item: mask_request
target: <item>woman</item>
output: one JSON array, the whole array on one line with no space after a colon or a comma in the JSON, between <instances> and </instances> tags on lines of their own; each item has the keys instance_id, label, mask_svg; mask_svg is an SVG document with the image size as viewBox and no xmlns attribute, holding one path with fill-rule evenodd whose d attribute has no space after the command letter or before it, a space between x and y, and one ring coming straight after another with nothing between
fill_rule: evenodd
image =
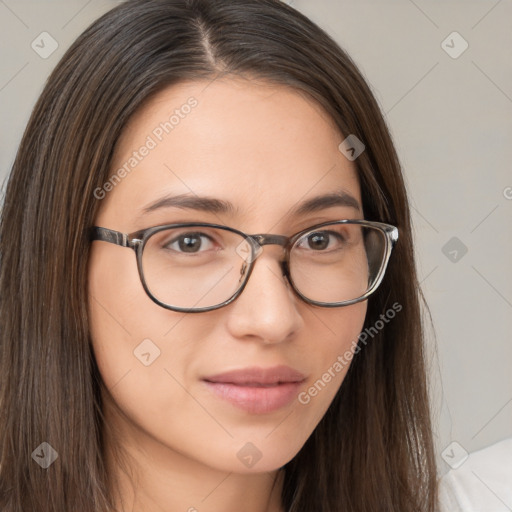
<instances>
[{"instance_id":1,"label":"woman","mask_svg":"<svg viewBox=\"0 0 512 512\"><path fill-rule=\"evenodd\" d=\"M352 61L322 30L292 8L275 0L128 0L92 24L69 49L52 74L31 116L9 179L1 222L2 415L1 508L6 511L164 511L435 511L437 487L424 361L419 288L415 270L408 201L397 156L376 101Z\"/></svg>"}]
</instances>

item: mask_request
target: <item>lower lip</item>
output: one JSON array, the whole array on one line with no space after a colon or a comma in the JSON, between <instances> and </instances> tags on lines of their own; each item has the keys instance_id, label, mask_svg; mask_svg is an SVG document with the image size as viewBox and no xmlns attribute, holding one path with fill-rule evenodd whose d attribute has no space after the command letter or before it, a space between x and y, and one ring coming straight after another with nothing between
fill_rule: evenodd
<instances>
[{"instance_id":1,"label":"lower lip","mask_svg":"<svg viewBox=\"0 0 512 512\"><path fill-rule=\"evenodd\" d=\"M265 414L278 410L292 402L298 394L301 382L294 382L282 383L274 386L262 387L239 385L228 383L221 383L204 381L210 390L218 396L230 402L237 407L253 414Z\"/></svg>"}]
</instances>

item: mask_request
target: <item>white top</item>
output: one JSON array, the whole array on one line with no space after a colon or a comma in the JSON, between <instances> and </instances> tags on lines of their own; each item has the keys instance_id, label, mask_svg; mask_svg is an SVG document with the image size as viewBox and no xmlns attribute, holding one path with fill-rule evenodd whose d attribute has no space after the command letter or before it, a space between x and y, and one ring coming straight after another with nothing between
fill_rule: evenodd
<instances>
[{"instance_id":1,"label":"white top","mask_svg":"<svg viewBox=\"0 0 512 512\"><path fill-rule=\"evenodd\" d=\"M439 490L440 512L512 512L512 438L508 438L478 451L471 453L467 459L458 467L449 471L441 480Z\"/></svg>"}]
</instances>

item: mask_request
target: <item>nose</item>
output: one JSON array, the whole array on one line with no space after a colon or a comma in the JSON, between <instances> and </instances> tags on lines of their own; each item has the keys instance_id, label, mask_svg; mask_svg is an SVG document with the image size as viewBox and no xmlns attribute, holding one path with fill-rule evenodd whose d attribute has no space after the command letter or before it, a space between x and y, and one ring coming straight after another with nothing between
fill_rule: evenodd
<instances>
[{"instance_id":1,"label":"nose","mask_svg":"<svg viewBox=\"0 0 512 512\"><path fill-rule=\"evenodd\" d=\"M297 307L300 299L296 296L284 275L282 265L279 258L283 252L281 247L275 247L266 246L256 260L250 277L241 295L232 303L226 307L226 313L228 313L227 328L234 337L258 339L268 344L277 343L291 339L301 328L303 324L303 319Z\"/></svg>"}]
</instances>

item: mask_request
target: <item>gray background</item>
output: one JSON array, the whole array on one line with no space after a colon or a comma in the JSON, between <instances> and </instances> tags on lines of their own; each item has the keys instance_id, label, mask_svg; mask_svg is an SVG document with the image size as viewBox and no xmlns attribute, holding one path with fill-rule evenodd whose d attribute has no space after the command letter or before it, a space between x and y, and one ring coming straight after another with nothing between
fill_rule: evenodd
<instances>
[{"instance_id":1,"label":"gray background","mask_svg":"<svg viewBox=\"0 0 512 512\"><path fill-rule=\"evenodd\" d=\"M428 332L432 398L440 474L464 460L464 454L512 436L512 337L512 169L512 2L508 0L493 1L361 0L293 0L289 2L324 28L349 52L371 85L389 124L402 162L413 208L419 274L436 330ZM0 180L7 176L30 112L47 76L72 41L94 19L119 2L104 0L51 1L0 0L0 43L2 64L0 74ZM39 52L51 51L51 40L39 34L48 31L59 47L44 59L30 46L39 43Z\"/></svg>"}]
</instances>

